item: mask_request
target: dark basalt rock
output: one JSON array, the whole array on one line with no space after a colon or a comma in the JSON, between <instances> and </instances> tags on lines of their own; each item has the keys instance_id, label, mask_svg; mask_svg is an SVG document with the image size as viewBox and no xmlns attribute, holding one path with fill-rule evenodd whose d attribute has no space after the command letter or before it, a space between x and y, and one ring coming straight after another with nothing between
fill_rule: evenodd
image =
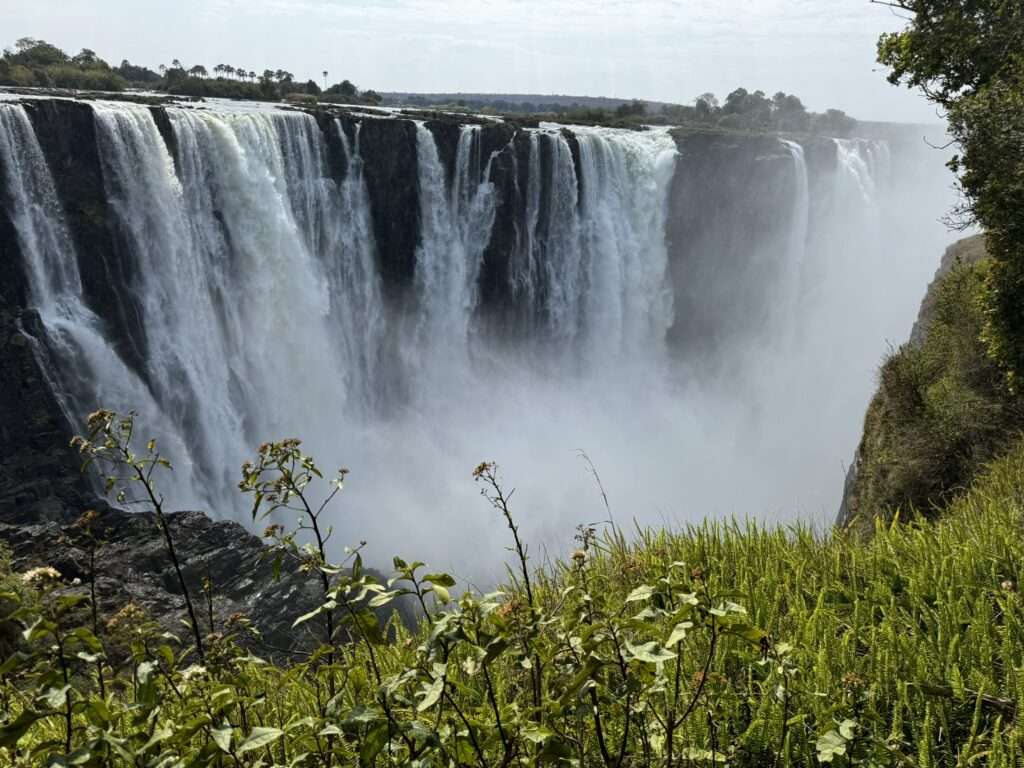
<instances>
[{"instance_id":1,"label":"dark basalt rock","mask_svg":"<svg viewBox=\"0 0 1024 768\"><path fill-rule=\"evenodd\" d=\"M79 459L69 445L71 429L40 360L46 357L45 333L35 313L0 306L0 400L0 495L0 521L13 524L63 519L66 509L78 507L89 490L89 483L81 477Z\"/></svg>"},{"instance_id":2,"label":"dark basalt rock","mask_svg":"<svg viewBox=\"0 0 1024 768\"><path fill-rule=\"evenodd\" d=\"M106 192L92 107L86 103L62 100L25 102L37 137L51 170L77 252L84 295L87 303L100 317L107 318L111 338L118 353L135 372L144 377L145 341L141 308L130 289L136 279L136 267L118 229Z\"/></svg>"},{"instance_id":3,"label":"dark basalt rock","mask_svg":"<svg viewBox=\"0 0 1024 768\"><path fill-rule=\"evenodd\" d=\"M454 176L457 154L462 128L459 124L449 121L432 120L425 123L426 128L432 133L437 149L439 158L445 171L445 181L450 190Z\"/></svg>"},{"instance_id":4,"label":"dark basalt rock","mask_svg":"<svg viewBox=\"0 0 1024 768\"><path fill-rule=\"evenodd\" d=\"M316 622L293 629L294 619L321 604L319 585L309 574L299 573L294 562L283 561L280 578L276 578L267 550L258 539L235 522L212 520L200 512L173 512L166 515L185 579L205 633L211 631L201 585L207 577L213 587L213 632L223 632L233 616L245 616L259 632L259 637L247 641L258 654L279 659L316 647L320 640ZM93 506L99 514L91 526L99 542L96 554L98 607L105 618L134 602L165 629L179 636L188 635L181 622L187 621L186 605L153 512L124 512L97 500ZM15 568L23 570L45 564L56 568L66 580L80 579L84 591L89 578L88 541L72 519L25 523L0 522L0 540L6 541L13 551ZM399 611L406 623L414 620L414 613L408 604L399 604ZM382 611L379 618L387 621L389 614Z\"/></svg>"},{"instance_id":5,"label":"dark basalt rock","mask_svg":"<svg viewBox=\"0 0 1024 768\"><path fill-rule=\"evenodd\" d=\"M525 248L530 143L528 133L510 131L511 135L503 142L492 160L490 179L496 190L496 215L489 242L484 251L478 281L480 300L477 307L477 313L488 336L499 340L512 338L514 331L529 333L529 308L518 301L512 275L513 261ZM506 137L487 132L485 138L494 137L496 141Z\"/></svg>"},{"instance_id":6,"label":"dark basalt rock","mask_svg":"<svg viewBox=\"0 0 1024 768\"><path fill-rule=\"evenodd\" d=\"M787 211L780 212L778 200L791 200L796 180L791 156L775 136L740 136L718 133L690 133L677 136L679 157L670 192L667 227L670 268L674 285L676 318L668 336L675 353L699 366L702 359L711 359L725 344L756 335L771 309L768 298L774 294L764 288L777 279L786 262L784 258L790 222Z\"/></svg>"},{"instance_id":7,"label":"dark basalt rock","mask_svg":"<svg viewBox=\"0 0 1024 768\"><path fill-rule=\"evenodd\" d=\"M420 221L419 188L415 123L402 120L363 118L360 133L360 142L365 178L370 201L374 232L384 290L389 300L403 301L413 282L416 249L419 241Z\"/></svg>"},{"instance_id":8,"label":"dark basalt rock","mask_svg":"<svg viewBox=\"0 0 1024 768\"><path fill-rule=\"evenodd\" d=\"M150 110L155 124L162 138L175 165L176 169L180 172L179 161L177 147L177 140L169 117L164 107L151 107Z\"/></svg>"}]
</instances>

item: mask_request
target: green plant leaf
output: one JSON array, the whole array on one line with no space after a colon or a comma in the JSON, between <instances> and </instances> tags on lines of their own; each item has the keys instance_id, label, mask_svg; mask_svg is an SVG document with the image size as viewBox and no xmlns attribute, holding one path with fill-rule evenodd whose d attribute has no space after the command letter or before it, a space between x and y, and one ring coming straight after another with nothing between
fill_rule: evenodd
<instances>
[{"instance_id":1,"label":"green plant leaf","mask_svg":"<svg viewBox=\"0 0 1024 768\"><path fill-rule=\"evenodd\" d=\"M687 621L676 624L665 644L668 649L674 646L684 639L689 629L693 628L693 622Z\"/></svg>"},{"instance_id":2,"label":"green plant leaf","mask_svg":"<svg viewBox=\"0 0 1024 768\"><path fill-rule=\"evenodd\" d=\"M645 600L650 598L654 593L654 587L647 585L642 585L642 586L635 588L626 598L625 602L627 603Z\"/></svg>"},{"instance_id":3,"label":"green plant leaf","mask_svg":"<svg viewBox=\"0 0 1024 768\"><path fill-rule=\"evenodd\" d=\"M281 737L284 732L278 728L266 727L255 727L241 744L237 748L237 753L242 754L254 750L262 748L272 743Z\"/></svg>"},{"instance_id":4,"label":"green plant leaf","mask_svg":"<svg viewBox=\"0 0 1024 768\"><path fill-rule=\"evenodd\" d=\"M444 689L444 678L436 678L430 685L425 687L423 698L417 706L417 711L422 712L432 707L440 698Z\"/></svg>"},{"instance_id":5,"label":"green plant leaf","mask_svg":"<svg viewBox=\"0 0 1024 768\"><path fill-rule=\"evenodd\" d=\"M385 721L372 727L364 738L360 750L360 760L362 765L370 765L387 744L388 736L388 725Z\"/></svg>"},{"instance_id":6,"label":"green plant leaf","mask_svg":"<svg viewBox=\"0 0 1024 768\"><path fill-rule=\"evenodd\" d=\"M822 736L816 741L816 746L819 762L831 763L836 756L845 755L847 748L847 740L835 730L830 730Z\"/></svg>"},{"instance_id":7,"label":"green plant leaf","mask_svg":"<svg viewBox=\"0 0 1024 768\"><path fill-rule=\"evenodd\" d=\"M624 644L629 655L634 659L647 663L661 663L676 658L676 654L668 650L663 646L656 642L650 642L639 645L634 645L627 641Z\"/></svg>"},{"instance_id":8,"label":"green plant leaf","mask_svg":"<svg viewBox=\"0 0 1024 768\"><path fill-rule=\"evenodd\" d=\"M219 728L211 729L211 737L215 743L222 752L230 754L233 730L230 726L226 725Z\"/></svg>"},{"instance_id":9,"label":"green plant leaf","mask_svg":"<svg viewBox=\"0 0 1024 768\"><path fill-rule=\"evenodd\" d=\"M432 574L428 574L423 577L423 581L430 582L436 586L449 587L455 586L456 582L454 578L448 574L444 573L436 573Z\"/></svg>"}]
</instances>

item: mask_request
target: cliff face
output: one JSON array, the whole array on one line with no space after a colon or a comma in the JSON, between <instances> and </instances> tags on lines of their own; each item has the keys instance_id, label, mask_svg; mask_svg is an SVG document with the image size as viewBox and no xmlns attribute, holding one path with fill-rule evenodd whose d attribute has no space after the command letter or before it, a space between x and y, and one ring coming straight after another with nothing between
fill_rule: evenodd
<instances>
[{"instance_id":1,"label":"cliff face","mask_svg":"<svg viewBox=\"0 0 1024 768\"><path fill-rule=\"evenodd\" d=\"M947 249L923 299L908 342L889 356L880 369L878 389L865 416L863 435L845 479L842 502L835 524L869 532L876 517L889 517L899 508L906 517L913 511L928 515L948 501L950 496L967 487L977 471L1009 446L1021 425L1021 413L1013 395L1005 389L1004 375L988 358L980 338L983 320L977 299L986 257L983 235L960 240Z\"/></svg>"}]
</instances>

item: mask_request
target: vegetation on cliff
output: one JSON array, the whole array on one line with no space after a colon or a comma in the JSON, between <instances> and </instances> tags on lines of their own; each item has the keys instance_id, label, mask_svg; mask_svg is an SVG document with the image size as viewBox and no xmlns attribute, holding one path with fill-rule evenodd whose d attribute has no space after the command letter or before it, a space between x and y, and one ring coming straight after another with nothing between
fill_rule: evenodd
<instances>
[{"instance_id":1,"label":"vegetation on cliff","mask_svg":"<svg viewBox=\"0 0 1024 768\"><path fill-rule=\"evenodd\" d=\"M987 278L985 339L993 356L1009 373L1012 386L1017 387L1024 369L1024 159L1024 4L1002 0L894 0L884 3L910 15L905 31L884 35L879 42L879 61L890 68L890 81L921 89L948 117L951 134L960 152L949 164L957 174L966 199L961 213L963 223L977 222L985 229L987 249L994 262Z\"/></svg>"},{"instance_id":2,"label":"vegetation on cliff","mask_svg":"<svg viewBox=\"0 0 1024 768\"><path fill-rule=\"evenodd\" d=\"M590 99L586 103L559 97L542 97L537 102L513 97L474 95L455 98L443 95L403 94L395 103L452 110L516 116L535 119L554 119L567 123L630 127L649 124L658 124L756 132L786 132L840 136L852 135L858 122L839 109L829 109L822 113L809 112L798 96L780 91L770 97L763 91L739 87L730 93L721 104L713 93L705 93L693 100L693 104L663 104L653 109L649 103L635 99L612 106L601 105L601 99Z\"/></svg>"},{"instance_id":3,"label":"vegetation on cliff","mask_svg":"<svg viewBox=\"0 0 1024 768\"><path fill-rule=\"evenodd\" d=\"M117 67L113 67L88 48L73 57L46 41L27 37L20 39L0 57L0 85L23 87L47 87L117 92L132 87L163 91L175 95L257 100L306 99L361 104L375 104L381 101L380 95L371 90L361 91L347 79L321 90L315 81L298 82L292 73L281 69L257 71L220 63L210 69L200 64L186 66L176 59L169 66L161 65L158 72L124 61ZM328 73L323 71L325 81Z\"/></svg>"},{"instance_id":4,"label":"vegetation on cliff","mask_svg":"<svg viewBox=\"0 0 1024 768\"><path fill-rule=\"evenodd\" d=\"M492 594L457 593L454 578L396 557L393 576L382 583L364 571L357 548L341 563L330 562L325 511L344 486L344 469L318 492L321 472L293 439L263 445L243 470L240 486L253 500L254 517L285 511L300 515L300 532L269 525L270 561L296 558L322 595L322 606L294 620L321 637L321 648L293 664L279 666L253 656L239 642L251 631L246 616L209 613L203 591L193 592L195 612L178 638L160 631L132 604L113 616L97 615L87 594L70 593L60 573L46 566L16 575L0 556L4 621L0 628L0 758L14 765L465 766L556 765L650 766L966 765L1014 766L1024 757L1016 716L1024 685L1024 607L1017 589L1024 549L1021 537L1024 446L994 465L973 491L952 504L940 524L879 525L872 540L731 523L707 523L678 533L639 531L632 545L615 529L579 528L578 549L564 560L537 572L496 467L484 462L472 473L496 522L508 526L515 566L507 584ZM135 445L132 421L100 411L79 450L112 470L111 493L160 501L155 483L162 463L156 444ZM396 620L383 625L372 611L406 597L421 606L422 623L411 631ZM89 514L79 523L83 536L91 536ZM104 565L94 561L85 582Z\"/></svg>"},{"instance_id":5,"label":"vegetation on cliff","mask_svg":"<svg viewBox=\"0 0 1024 768\"><path fill-rule=\"evenodd\" d=\"M1014 444L1024 427L1024 402L1010 390L1002 370L991 357L983 340L986 318L985 291L993 263L985 255L982 237L975 237L953 246L925 299L912 338L887 358L880 370L878 391L870 404L846 501L846 521L867 532L873 527L872 517L939 513L950 499L968 486L982 467Z\"/></svg>"},{"instance_id":6,"label":"vegetation on cliff","mask_svg":"<svg viewBox=\"0 0 1024 768\"><path fill-rule=\"evenodd\" d=\"M933 284L913 339L890 356L880 370L879 389L868 410L863 437L846 490L842 523L857 518L860 529L870 529L872 515L936 513L950 496L969 484L981 466L1011 445L1024 426L1024 400L1020 384L1024 364L1024 5L998 0L897 0L881 3L908 15L904 31L881 36L878 48L879 61L890 68L889 81L918 88L946 114L957 153L950 162L964 196L962 205L949 217L956 226L980 225L986 234L967 242L969 250L987 252L983 260L972 254Z\"/></svg>"},{"instance_id":7,"label":"vegetation on cliff","mask_svg":"<svg viewBox=\"0 0 1024 768\"><path fill-rule=\"evenodd\" d=\"M0 85L27 87L53 87L86 90L100 90L121 91L127 86L127 81L106 62L89 49L83 49L78 55L70 56L57 47L44 41L31 38L21 38L16 42L13 50L5 50L0 60Z\"/></svg>"}]
</instances>

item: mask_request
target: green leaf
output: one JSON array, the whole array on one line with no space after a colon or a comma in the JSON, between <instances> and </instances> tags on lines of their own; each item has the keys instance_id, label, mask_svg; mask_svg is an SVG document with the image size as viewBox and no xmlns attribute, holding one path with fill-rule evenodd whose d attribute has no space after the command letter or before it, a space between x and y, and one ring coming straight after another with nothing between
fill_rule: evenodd
<instances>
[{"instance_id":1,"label":"green leaf","mask_svg":"<svg viewBox=\"0 0 1024 768\"><path fill-rule=\"evenodd\" d=\"M25 630L21 633L27 642L31 642L41 635L50 631L53 625L49 622L44 621L41 615Z\"/></svg>"},{"instance_id":2,"label":"green leaf","mask_svg":"<svg viewBox=\"0 0 1024 768\"><path fill-rule=\"evenodd\" d=\"M443 692L445 682L443 678L436 678L431 685L425 687L423 698L417 706L417 711L421 712L425 711L434 705L440 698Z\"/></svg>"},{"instance_id":3,"label":"green leaf","mask_svg":"<svg viewBox=\"0 0 1024 768\"><path fill-rule=\"evenodd\" d=\"M337 606L336 602L331 600L309 612L300 616L293 622L292 627L293 628L312 619L329 610L334 610Z\"/></svg>"},{"instance_id":4,"label":"green leaf","mask_svg":"<svg viewBox=\"0 0 1024 768\"><path fill-rule=\"evenodd\" d=\"M386 744L388 739L388 723L383 722L377 724L368 732L363 741L360 750L360 760L362 765L368 765L372 764L377 755L382 751Z\"/></svg>"},{"instance_id":5,"label":"green leaf","mask_svg":"<svg viewBox=\"0 0 1024 768\"><path fill-rule=\"evenodd\" d=\"M439 585L443 587L450 587L455 586L456 582L454 578L448 574L444 573L437 573L433 574L427 574L422 579L435 585Z\"/></svg>"},{"instance_id":6,"label":"green leaf","mask_svg":"<svg viewBox=\"0 0 1024 768\"><path fill-rule=\"evenodd\" d=\"M853 740L858 724L855 720L850 719L846 719L839 725L839 732L843 738L849 741Z\"/></svg>"},{"instance_id":7,"label":"green leaf","mask_svg":"<svg viewBox=\"0 0 1024 768\"><path fill-rule=\"evenodd\" d=\"M38 699L42 702L50 709L55 710L65 707L66 697L71 689L70 685L66 685L60 688L50 688Z\"/></svg>"},{"instance_id":8,"label":"green leaf","mask_svg":"<svg viewBox=\"0 0 1024 768\"><path fill-rule=\"evenodd\" d=\"M645 600L650 598L654 593L654 587L647 585L643 585L633 590L627 597L625 601L626 603Z\"/></svg>"},{"instance_id":9,"label":"green leaf","mask_svg":"<svg viewBox=\"0 0 1024 768\"><path fill-rule=\"evenodd\" d=\"M0 748L10 748L15 746L18 742L35 722L47 716L48 715L38 713L32 710L23 710L15 720L0 727Z\"/></svg>"},{"instance_id":10,"label":"green leaf","mask_svg":"<svg viewBox=\"0 0 1024 768\"><path fill-rule=\"evenodd\" d=\"M241 754L267 746L281 737L284 732L280 729L269 727L255 727L244 741L237 747L237 753Z\"/></svg>"},{"instance_id":11,"label":"green leaf","mask_svg":"<svg viewBox=\"0 0 1024 768\"><path fill-rule=\"evenodd\" d=\"M845 755L847 747L847 740L835 730L830 730L816 741L816 746L819 761L824 762L831 763L836 756Z\"/></svg>"},{"instance_id":12,"label":"green leaf","mask_svg":"<svg viewBox=\"0 0 1024 768\"><path fill-rule=\"evenodd\" d=\"M693 622L685 621L675 625L668 639L665 644L669 649L674 646L684 639L689 629L693 628Z\"/></svg>"},{"instance_id":13,"label":"green leaf","mask_svg":"<svg viewBox=\"0 0 1024 768\"><path fill-rule=\"evenodd\" d=\"M433 584L433 591L441 603L448 603L451 599L450 594L447 588L439 584Z\"/></svg>"},{"instance_id":14,"label":"green leaf","mask_svg":"<svg viewBox=\"0 0 1024 768\"><path fill-rule=\"evenodd\" d=\"M543 727L535 727L527 729L523 732L523 736L528 740L535 744L541 744L545 742L553 736L555 736L553 732Z\"/></svg>"},{"instance_id":15,"label":"green leaf","mask_svg":"<svg viewBox=\"0 0 1024 768\"><path fill-rule=\"evenodd\" d=\"M233 729L228 724L219 728L211 729L211 736L213 740L222 752L230 754Z\"/></svg>"},{"instance_id":16,"label":"green leaf","mask_svg":"<svg viewBox=\"0 0 1024 768\"><path fill-rule=\"evenodd\" d=\"M647 663L661 663L676 658L676 654L668 650L663 646L656 642L650 642L636 646L626 641L625 646L632 658Z\"/></svg>"},{"instance_id":17,"label":"green leaf","mask_svg":"<svg viewBox=\"0 0 1024 768\"><path fill-rule=\"evenodd\" d=\"M371 599L368 603L369 607L374 608L381 607L391 602L400 593L396 591L387 591L378 594Z\"/></svg>"}]
</instances>

